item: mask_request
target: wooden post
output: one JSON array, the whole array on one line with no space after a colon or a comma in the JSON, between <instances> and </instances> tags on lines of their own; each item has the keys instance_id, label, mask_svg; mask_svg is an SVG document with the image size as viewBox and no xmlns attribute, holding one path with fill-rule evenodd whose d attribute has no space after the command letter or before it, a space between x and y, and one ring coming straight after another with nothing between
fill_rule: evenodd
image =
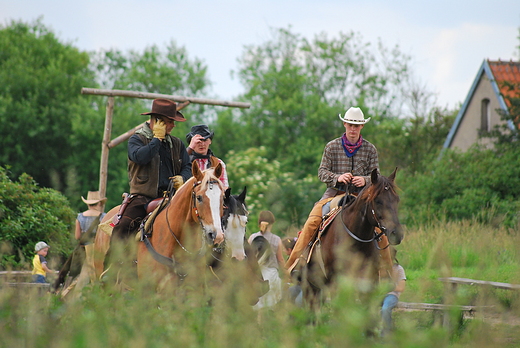
<instances>
[{"instance_id":1,"label":"wooden post","mask_svg":"<svg viewBox=\"0 0 520 348\"><path fill-rule=\"evenodd\" d=\"M106 108L105 125L103 138L102 145L102 150L101 155L100 168L99 189L101 197L106 197L107 176L108 168L109 145L111 135L112 121L114 105L114 97L108 97L107 102ZM103 211L104 209L104 203L103 205Z\"/></svg>"}]
</instances>

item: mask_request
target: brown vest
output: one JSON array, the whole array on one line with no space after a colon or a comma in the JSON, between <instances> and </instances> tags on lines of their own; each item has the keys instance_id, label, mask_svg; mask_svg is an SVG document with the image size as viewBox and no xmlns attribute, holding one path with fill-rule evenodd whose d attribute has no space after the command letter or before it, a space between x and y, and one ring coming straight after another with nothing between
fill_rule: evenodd
<instances>
[{"instance_id":1,"label":"brown vest","mask_svg":"<svg viewBox=\"0 0 520 348\"><path fill-rule=\"evenodd\" d=\"M141 166L130 160L128 160L128 173L130 185L130 193L142 195L152 198L157 198L158 192L160 157L158 152L147 165ZM178 138L168 135L166 136L170 138L173 145L170 149L173 166L173 175L179 175L181 168L181 160L179 155L181 146L181 142ZM137 134L140 138L144 145L146 145L150 143L152 139L149 139L142 134Z\"/></svg>"}]
</instances>

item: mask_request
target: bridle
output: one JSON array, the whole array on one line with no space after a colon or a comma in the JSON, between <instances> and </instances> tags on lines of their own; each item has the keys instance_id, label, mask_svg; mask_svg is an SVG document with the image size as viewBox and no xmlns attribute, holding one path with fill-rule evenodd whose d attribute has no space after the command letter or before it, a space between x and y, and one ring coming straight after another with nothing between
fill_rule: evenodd
<instances>
[{"instance_id":1,"label":"bridle","mask_svg":"<svg viewBox=\"0 0 520 348\"><path fill-rule=\"evenodd\" d=\"M201 228L201 240L202 238L201 248L196 252L189 251L181 242L172 230L168 216L168 209L172 206L169 204L167 205L165 215L168 230L182 250L191 255L195 255L198 257L202 257L209 248L207 248L204 242L206 234L206 230L199 213L196 202L196 197L195 188L201 184L201 181L196 181L192 187L191 198L193 203L192 208L194 211ZM181 281L188 275L180 270L180 264L174 259L173 254L171 258L160 254L154 249L148 237L144 233L143 231L141 239L145 244L154 259L158 262L171 268L179 277ZM212 189L214 184L218 184L217 180L213 179L209 181L209 189Z\"/></svg>"},{"instance_id":2,"label":"bridle","mask_svg":"<svg viewBox=\"0 0 520 348\"><path fill-rule=\"evenodd\" d=\"M376 227L382 232L378 233L374 230L374 234L372 238L368 239L362 239L355 235L346 225L342 217L342 215L340 219L344 228L349 235L355 240L362 243L368 243L376 241L375 245L377 249L382 250L388 248L390 244L389 244L383 248L380 248L377 242L381 241L381 237L386 234L387 229L381 223L376 214L374 206L374 200L372 200L370 209L371 215L375 223L375 224L371 223L372 227ZM368 216L369 205L367 203L365 210L365 216ZM346 206L344 205L341 210L341 215L342 213ZM389 186L385 186L384 189L389 190ZM368 198L371 196L368 194Z\"/></svg>"},{"instance_id":3,"label":"bridle","mask_svg":"<svg viewBox=\"0 0 520 348\"><path fill-rule=\"evenodd\" d=\"M234 218L239 220L239 223L245 228L247 221L244 223L239 217L245 216L247 220L249 213L244 203L238 200L237 199L234 208L235 212L231 212L232 207L224 205L224 209L228 209L227 214L224 214L225 219L223 220L222 225L223 229L226 230L228 226L229 221L228 221L231 216L234 215ZM226 237L223 242L217 246L212 248L213 253L212 251L211 255L214 260L218 262L225 262L221 259L216 254L226 256L226 241ZM229 253L227 253L227 256L229 256ZM245 257L247 258L247 254Z\"/></svg>"},{"instance_id":4,"label":"bridle","mask_svg":"<svg viewBox=\"0 0 520 348\"><path fill-rule=\"evenodd\" d=\"M183 250L187 253L191 255L200 254L198 255L204 254L205 250L205 245L204 241L206 233L206 228L205 228L199 213L196 202L196 197L195 188L203 182L199 181L194 183L192 189L191 196L193 204L192 207L198 222L201 228L201 234L202 240L201 247L197 253L192 252L187 249L181 242L172 230L170 226L170 223L168 218L168 214L166 212L166 220L169 232L174 238L177 243L181 248ZM209 190L213 189L213 185L217 183L217 180L214 179L209 181ZM169 205L166 209L168 210L170 207Z\"/></svg>"}]
</instances>

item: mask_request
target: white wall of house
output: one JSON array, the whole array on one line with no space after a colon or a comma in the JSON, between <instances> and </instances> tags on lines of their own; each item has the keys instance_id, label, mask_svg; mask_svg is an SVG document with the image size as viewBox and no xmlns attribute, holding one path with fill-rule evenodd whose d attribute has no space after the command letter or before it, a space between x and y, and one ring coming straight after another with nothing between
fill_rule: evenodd
<instances>
[{"instance_id":1,"label":"white wall of house","mask_svg":"<svg viewBox=\"0 0 520 348\"><path fill-rule=\"evenodd\" d=\"M461 122L452 140L450 148L465 151L470 148L473 144L477 143L483 146L488 146L492 143L489 138L479 139L479 131L481 128L481 119L483 110L483 100L489 100L489 104L487 108L489 115L489 129L493 129L498 124L503 123L497 111L500 107L498 99L493 91L492 84L484 72L480 78L472 96L469 102L465 113L462 118Z\"/></svg>"}]
</instances>

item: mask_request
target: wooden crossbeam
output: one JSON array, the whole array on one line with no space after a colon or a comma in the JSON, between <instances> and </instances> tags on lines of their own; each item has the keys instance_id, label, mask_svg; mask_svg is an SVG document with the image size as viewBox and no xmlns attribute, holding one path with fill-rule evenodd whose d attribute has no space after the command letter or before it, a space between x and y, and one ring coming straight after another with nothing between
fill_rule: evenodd
<instances>
[{"instance_id":1,"label":"wooden crossbeam","mask_svg":"<svg viewBox=\"0 0 520 348\"><path fill-rule=\"evenodd\" d=\"M151 99L162 98L172 100L176 102L188 102L198 104L244 108L248 108L252 105L246 102L226 101L212 99L182 96L153 93L133 91L123 90L115 90L99 89L83 87L81 90L81 94L102 95L112 97L118 96L145 99Z\"/></svg>"}]
</instances>

